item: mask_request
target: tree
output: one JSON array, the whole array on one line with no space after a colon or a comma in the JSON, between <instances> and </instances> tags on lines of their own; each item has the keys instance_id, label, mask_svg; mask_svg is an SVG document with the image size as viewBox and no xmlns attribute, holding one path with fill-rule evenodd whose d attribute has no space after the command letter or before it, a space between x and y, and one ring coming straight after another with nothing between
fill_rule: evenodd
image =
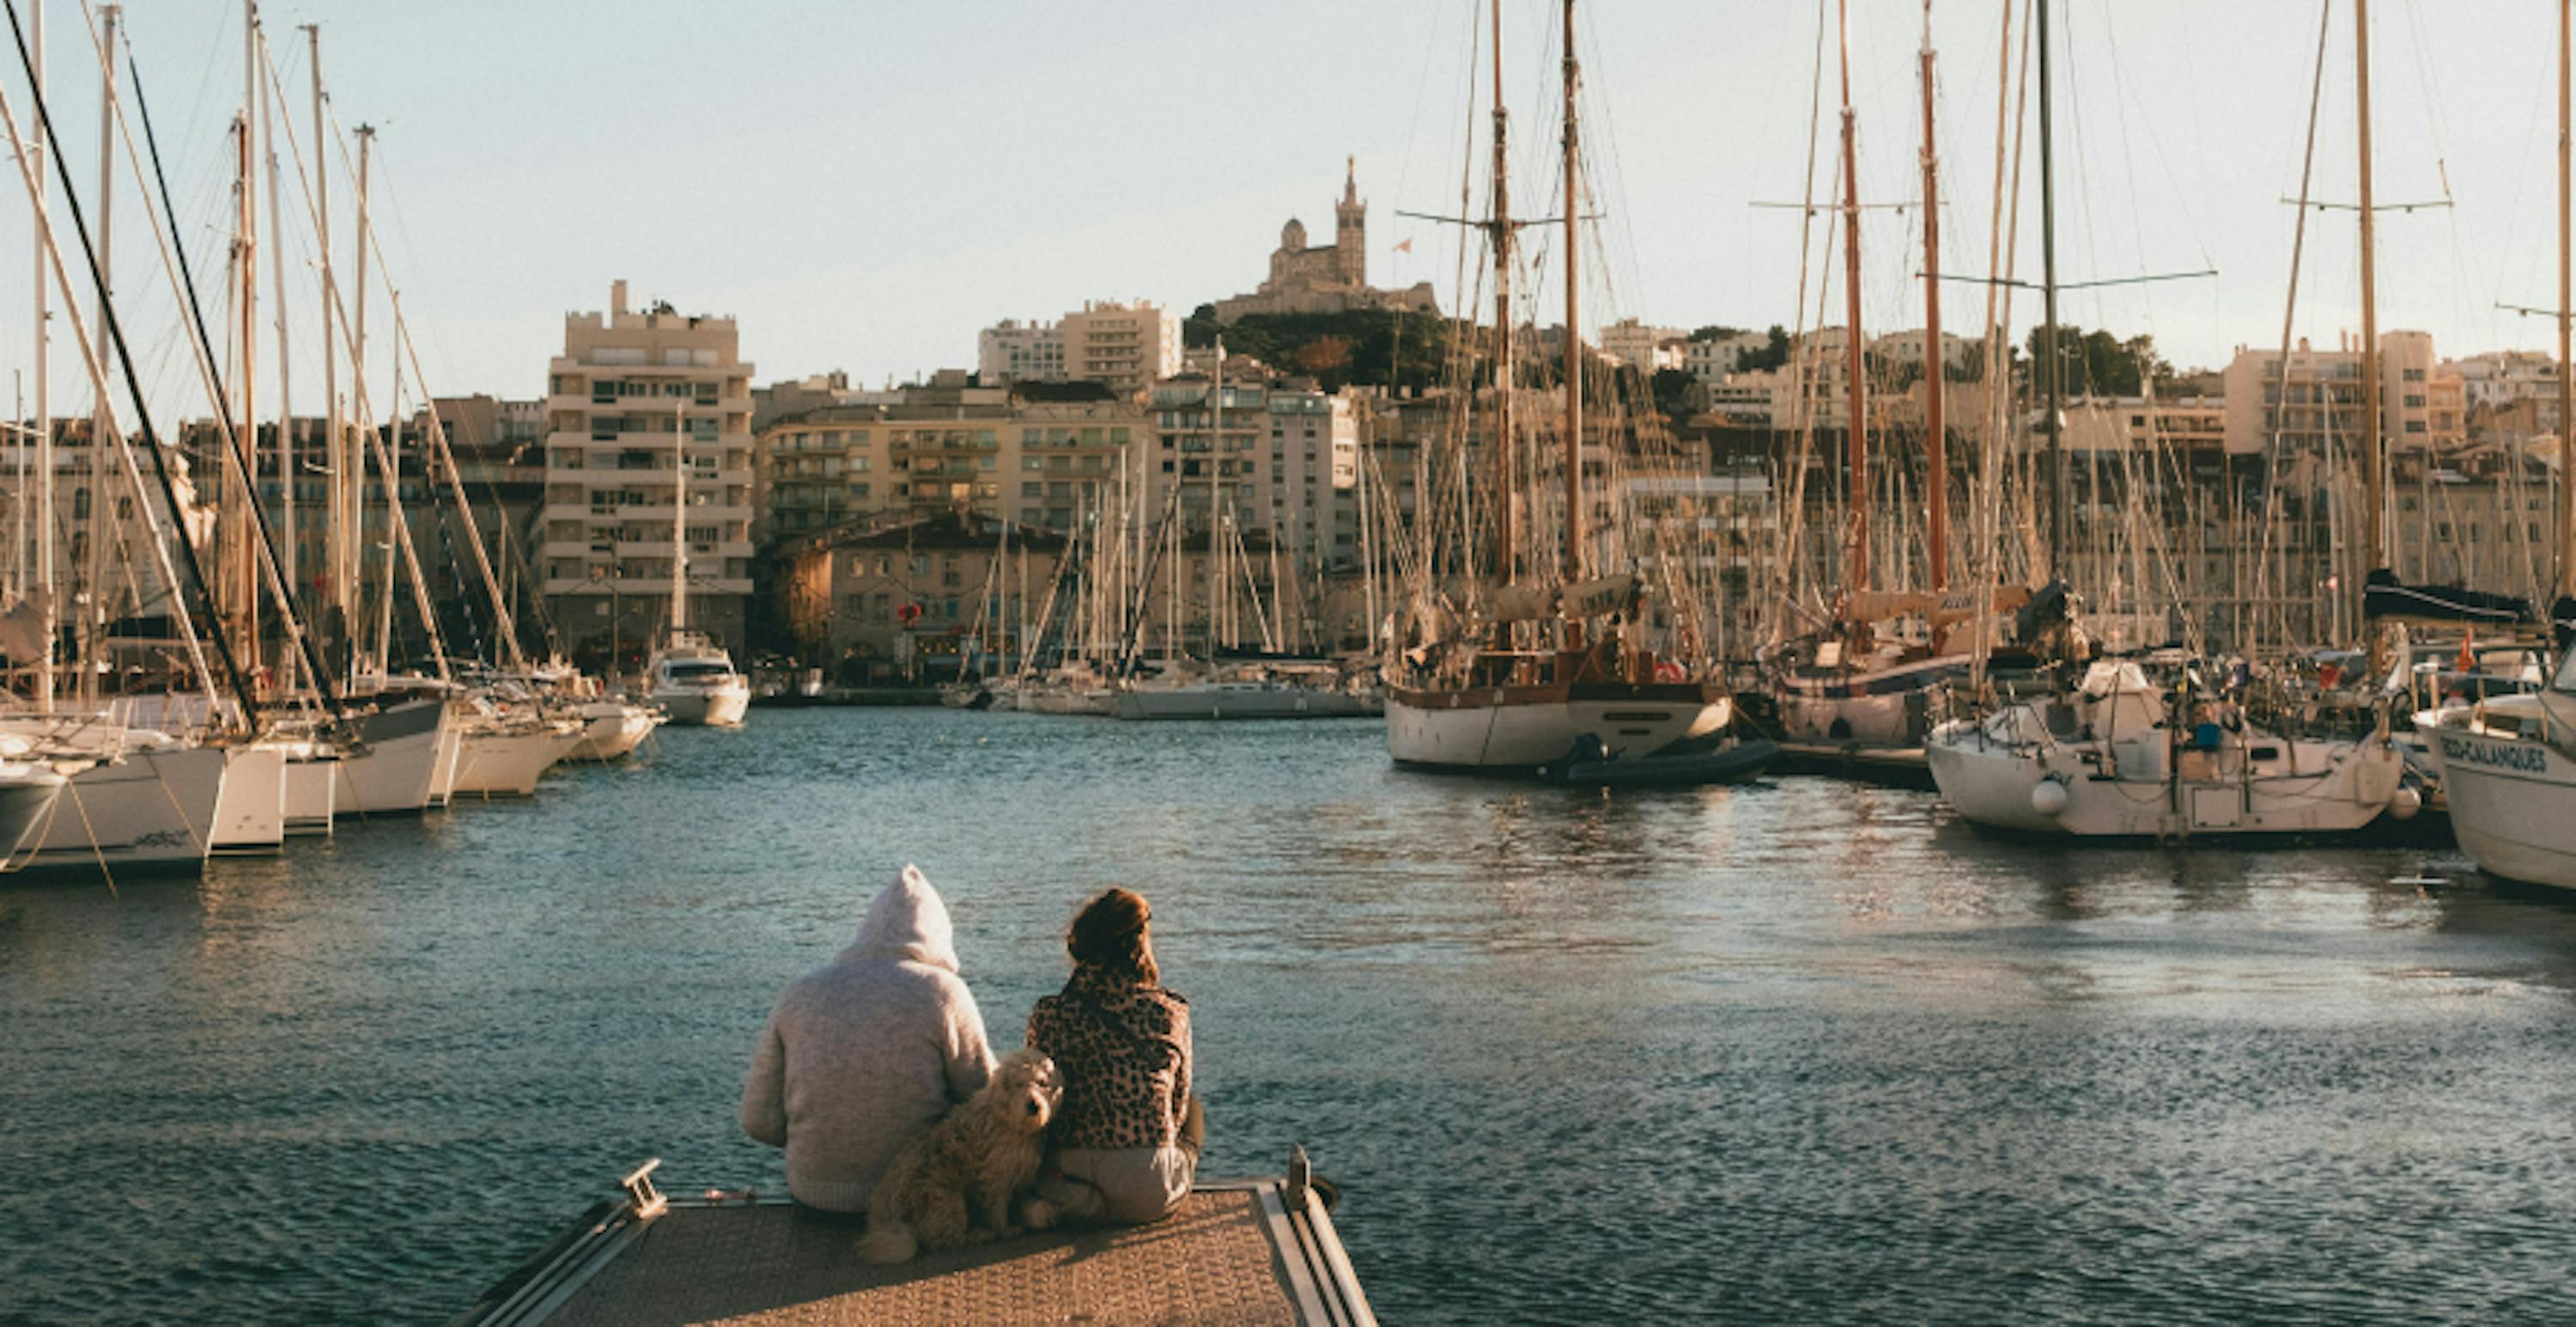
<instances>
[{"instance_id":1,"label":"tree","mask_svg":"<svg viewBox=\"0 0 2576 1327\"><path fill-rule=\"evenodd\" d=\"M1291 359L1300 371L1317 377L1327 391L1339 389L1352 364L1352 348L1350 342L1339 336L1324 335L1297 347Z\"/></svg>"},{"instance_id":2,"label":"tree","mask_svg":"<svg viewBox=\"0 0 2576 1327\"><path fill-rule=\"evenodd\" d=\"M1694 342L1711 342L1745 335L1747 330L1721 324L1712 324L1697 328L1689 334L1689 340Z\"/></svg>"},{"instance_id":3,"label":"tree","mask_svg":"<svg viewBox=\"0 0 2576 1327\"><path fill-rule=\"evenodd\" d=\"M2151 334L2142 334L2123 340L2104 330L2085 331L2075 325L2062 325L2057 329L2062 377L2059 389L2066 396L2142 396L2146 383L2165 384L2173 378L2173 367L2155 351ZM2048 328L2033 327L2027 345L2038 372L2044 372Z\"/></svg>"},{"instance_id":4,"label":"tree","mask_svg":"<svg viewBox=\"0 0 2576 1327\"><path fill-rule=\"evenodd\" d=\"M1697 381L1687 370L1665 368L1654 371L1651 381L1652 392L1657 408L1669 416L1679 419L1691 414L1690 391Z\"/></svg>"},{"instance_id":5,"label":"tree","mask_svg":"<svg viewBox=\"0 0 2576 1327\"><path fill-rule=\"evenodd\" d=\"M1773 324L1766 333L1766 345L1749 351L1738 359L1737 370L1748 372L1780 368L1788 362L1791 350L1791 340L1785 328L1778 324Z\"/></svg>"}]
</instances>

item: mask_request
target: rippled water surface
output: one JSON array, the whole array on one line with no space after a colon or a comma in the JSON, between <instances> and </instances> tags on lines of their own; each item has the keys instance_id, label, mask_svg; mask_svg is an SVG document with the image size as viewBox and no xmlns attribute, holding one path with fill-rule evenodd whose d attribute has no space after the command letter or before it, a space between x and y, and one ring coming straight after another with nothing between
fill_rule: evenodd
<instances>
[{"instance_id":1,"label":"rippled water surface","mask_svg":"<svg viewBox=\"0 0 2576 1327\"><path fill-rule=\"evenodd\" d=\"M2576 907L2479 880L2456 853L2397 849L2079 849L1994 841L1954 823L1931 796L1795 778L1747 788L1603 796L1392 772L1375 724L1147 725L945 711L758 711L746 732L669 731L646 763L557 775L534 801L343 829L276 859L218 863L201 882L0 890L0 1319L445 1320L643 1158L662 1155L672 1187L784 1183L778 1157L737 1134L733 1112L750 1044L777 986L848 941L866 899L905 859L919 862L950 900L967 971L1000 1045L1015 1045L1030 1002L1061 981L1060 928L1085 893L1121 881L1150 894L1167 981L1191 996L1212 1130L1207 1173L1275 1173L1299 1141L1347 1188L1339 1224L1367 1291L1389 1322L1634 1320L2565 1321L2576 1312Z\"/></svg>"}]
</instances>

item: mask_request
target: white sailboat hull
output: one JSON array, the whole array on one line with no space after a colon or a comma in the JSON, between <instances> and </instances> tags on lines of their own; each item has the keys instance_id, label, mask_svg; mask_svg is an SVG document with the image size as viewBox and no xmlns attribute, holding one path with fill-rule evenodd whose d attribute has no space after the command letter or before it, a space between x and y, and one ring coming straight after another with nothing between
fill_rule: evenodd
<instances>
[{"instance_id":1,"label":"white sailboat hull","mask_svg":"<svg viewBox=\"0 0 2576 1327\"><path fill-rule=\"evenodd\" d=\"M19 853L46 818L68 785L68 779L41 765L12 765L0 767L0 861L13 870L19 863Z\"/></svg>"},{"instance_id":2,"label":"white sailboat hull","mask_svg":"<svg viewBox=\"0 0 2576 1327\"><path fill-rule=\"evenodd\" d=\"M582 706L578 713L585 726L584 734L567 756L568 760L602 762L615 761L628 755L664 720L651 708L615 702L597 702Z\"/></svg>"},{"instance_id":3,"label":"white sailboat hull","mask_svg":"<svg viewBox=\"0 0 2576 1327\"><path fill-rule=\"evenodd\" d=\"M1389 753L1401 765L1462 771L1533 772L1538 766L1566 755L1578 738L1591 733L1602 741L1606 760L1634 759L1686 739L1707 736L1728 726L1732 705L1722 696L1709 696L1698 687L1651 687L1645 695L1593 698L1578 695L1510 697L1495 689L1442 692L1392 691L1385 700ZM1514 691L1565 692L1566 688L1510 688ZM1658 690L1690 694L1661 699Z\"/></svg>"},{"instance_id":4,"label":"white sailboat hull","mask_svg":"<svg viewBox=\"0 0 2576 1327\"><path fill-rule=\"evenodd\" d=\"M284 832L290 836L327 835L331 832L335 791L338 781L338 757L332 754L308 751L287 753L284 772Z\"/></svg>"},{"instance_id":5,"label":"white sailboat hull","mask_svg":"<svg viewBox=\"0 0 2576 1327\"><path fill-rule=\"evenodd\" d=\"M273 747L254 745L225 749L228 761L216 810L211 851L228 855L253 855L282 852L286 829L286 753Z\"/></svg>"},{"instance_id":6,"label":"white sailboat hull","mask_svg":"<svg viewBox=\"0 0 2576 1327\"><path fill-rule=\"evenodd\" d=\"M463 734L454 787L457 796L524 797L533 795L539 778L584 739L584 729L568 723L564 726L517 731L468 731Z\"/></svg>"},{"instance_id":7,"label":"white sailboat hull","mask_svg":"<svg viewBox=\"0 0 2576 1327\"><path fill-rule=\"evenodd\" d=\"M2105 776L2101 764L2076 745L2002 742L1984 737L1981 725L1963 721L1944 725L1925 748L1930 771L1943 798L1965 819L1991 828L2067 837L2153 838L2349 832L2367 825L2385 811L2397 793L2404 762L2385 740L2352 744L2271 739L2268 745L2290 755L2288 760L2260 766L2252 777L2170 777L2150 768ZM2035 716L2023 730L2037 730Z\"/></svg>"},{"instance_id":8,"label":"white sailboat hull","mask_svg":"<svg viewBox=\"0 0 2576 1327\"><path fill-rule=\"evenodd\" d=\"M74 776L47 815L25 869L49 872L193 872L201 870L210 845L228 761L225 750L206 747L175 747L132 751L114 763L95 766Z\"/></svg>"},{"instance_id":9,"label":"white sailboat hull","mask_svg":"<svg viewBox=\"0 0 2576 1327\"><path fill-rule=\"evenodd\" d=\"M2462 849L2482 870L2508 880L2576 890L2576 761L2536 740L2443 727L2430 731L2431 749L2438 762L2454 832Z\"/></svg>"},{"instance_id":10,"label":"white sailboat hull","mask_svg":"<svg viewBox=\"0 0 2576 1327\"><path fill-rule=\"evenodd\" d=\"M358 718L357 727L365 745L334 762L338 778L334 791L334 816L417 814L430 805L443 735L453 731L456 721L445 701L432 699L410 702Z\"/></svg>"}]
</instances>

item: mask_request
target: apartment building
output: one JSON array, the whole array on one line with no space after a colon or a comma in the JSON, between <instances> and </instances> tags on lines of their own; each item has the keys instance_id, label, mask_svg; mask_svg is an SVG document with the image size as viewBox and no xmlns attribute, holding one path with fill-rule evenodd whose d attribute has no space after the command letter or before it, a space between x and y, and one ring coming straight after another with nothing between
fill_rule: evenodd
<instances>
[{"instance_id":1,"label":"apartment building","mask_svg":"<svg viewBox=\"0 0 2576 1327\"><path fill-rule=\"evenodd\" d=\"M1141 300L1132 303L1086 302L1082 310L1066 314L1058 324L1063 344L1063 379L1099 381L1120 396L1142 394L1158 380L1179 372L1181 361L1180 317L1170 311Z\"/></svg>"},{"instance_id":2,"label":"apartment building","mask_svg":"<svg viewBox=\"0 0 2576 1327\"><path fill-rule=\"evenodd\" d=\"M1022 323L1009 319L981 331L978 338L978 377L986 385L1017 381L1059 382L1065 380L1066 344L1063 328L1057 323Z\"/></svg>"},{"instance_id":3,"label":"apartment building","mask_svg":"<svg viewBox=\"0 0 2576 1327\"><path fill-rule=\"evenodd\" d=\"M676 560L675 529L685 524L690 624L741 647L751 578L754 484L750 366L739 358L738 330L732 318L679 314L664 302L638 313L628 307L626 282L614 282L609 311L568 314L563 353L551 361L546 406L544 538L538 552L546 600L566 647L582 653L613 646L621 662L639 658L668 618ZM675 504L685 490L686 517Z\"/></svg>"},{"instance_id":4,"label":"apartment building","mask_svg":"<svg viewBox=\"0 0 2576 1327\"><path fill-rule=\"evenodd\" d=\"M871 403L824 406L774 421L760 432L759 530L763 541L788 538L862 519L952 512L1063 531L1073 530L1081 512L1098 508L1133 445L1151 430L1143 408L1104 392L970 385L961 371L948 370Z\"/></svg>"},{"instance_id":5,"label":"apartment building","mask_svg":"<svg viewBox=\"0 0 2576 1327\"><path fill-rule=\"evenodd\" d=\"M2289 357L2285 382L2280 352L2241 347L2223 373L2227 450L2239 455L2265 453L2276 437L2288 453L2317 456L2352 453L2365 428L2361 352L2349 339L2334 351L2317 351L2303 338ZM2458 375L2438 372L2431 335L2413 330L2384 333L2378 353L2382 432L2391 452L2452 450L2465 441L2465 383Z\"/></svg>"},{"instance_id":6,"label":"apartment building","mask_svg":"<svg viewBox=\"0 0 2576 1327\"><path fill-rule=\"evenodd\" d=\"M1309 384L1255 378L1225 383L1220 411L1211 377L1187 373L1156 385L1152 398L1155 443L1137 458L1148 512L1174 511L1184 531L1202 532L1214 525L1265 534L1296 566L1323 567L1347 563L1355 554L1361 413L1356 395L1323 393Z\"/></svg>"}]
</instances>

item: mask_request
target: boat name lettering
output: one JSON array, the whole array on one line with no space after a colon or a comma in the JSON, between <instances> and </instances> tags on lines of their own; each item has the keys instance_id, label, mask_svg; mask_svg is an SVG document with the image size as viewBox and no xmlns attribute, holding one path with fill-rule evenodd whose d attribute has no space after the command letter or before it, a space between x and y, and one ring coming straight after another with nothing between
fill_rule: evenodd
<instances>
[{"instance_id":1,"label":"boat name lettering","mask_svg":"<svg viewBox=\"0 0 2576 1327\"><path fill-rule=\"evenodd\" d=\"M2532 773L2545 773L2547 769L2547 754L2544 749L2534 746L2474 743L2443 734L2440 739L2444 759L2489 767L2506 768Z\"/></svg>"}]
</instances>

